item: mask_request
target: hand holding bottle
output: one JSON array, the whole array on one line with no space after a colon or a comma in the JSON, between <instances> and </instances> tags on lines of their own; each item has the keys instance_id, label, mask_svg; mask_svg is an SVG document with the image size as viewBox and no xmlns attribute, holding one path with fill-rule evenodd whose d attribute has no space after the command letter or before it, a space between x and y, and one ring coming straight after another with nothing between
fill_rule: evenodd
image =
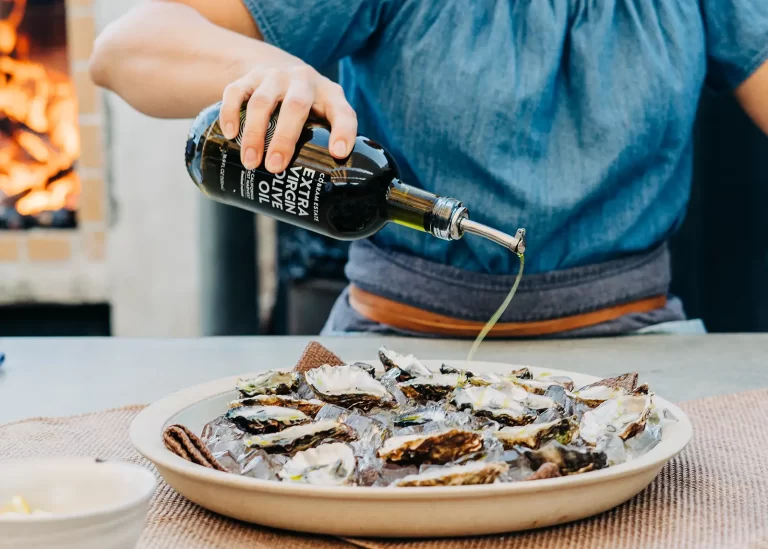
<instances>
[{"instance_id":1,"label":"hand holding bottle","mask_svg":"<svg viewBox=\"0 0 768 549\"><path fill-rule=\"evenodd\" d=\"M270 118L278 104L281 103L280 115L266 154L266 170L275 174L282 172L288 166L305 123L311 111L328 121L332 127L328 150L334 158L342 159L351 153L357 133L357 120L355 112L346 100L342 88L306 64L283 68L255 69L226 87L223 97L219 123L226 139L235 139L240 129L240 116L242 104L247 102L245 122L242 133L241 162L246 169L253 169L260 165L263 159L265 138Z\"/></svg>"}]
</instances>

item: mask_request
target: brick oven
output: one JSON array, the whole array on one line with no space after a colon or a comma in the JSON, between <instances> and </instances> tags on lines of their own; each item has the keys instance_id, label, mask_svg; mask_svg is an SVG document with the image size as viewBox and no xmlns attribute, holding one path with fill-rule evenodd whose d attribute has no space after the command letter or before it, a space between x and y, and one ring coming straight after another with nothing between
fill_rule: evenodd
<instances>
[{"instance_id":1,"label":"brick oven","mask_svg":"<svg viewBox=\"0 0 768 549\"><path fill-rule=\"evenodd\" d=\"M88 62L95 34L94 3L89 0L0 0L0 304L42 303L71 304L101 303L107 301L106 264L106 194L101 97L88 75Z\"/></svg>"},{"instance_id":2,"label":"brick oven","mask_svg":"<svg viewBox=\"0 0 768 549\"><path fill-rule=\"evenodd\" d=\"M248 277L234 276L221 262L210 227L217 223L211 212L219 208L193 186L184 168L183 151L191 120L159 120L142 115L113 94L97 89L89 79L88 62L97 34L141 0L0 0L0 336L42 333L53 335L100 335L166 337L192 337L211 332L205 321L228 306L216 289L232 287L246 295L253 284ZM275 229L273 220L258 219L258 258L238 251L237 265L256 263L261 319L266 319L275 293ZM32 326L55 323L53 330L26 330L23 325ZM50 122L63 121L70 132L64 134ZM246 306L242 314L260 316L254 301L252 311ZM219 219L232 217L231 212L218 213Z\"/></svg>"}]
</instances>

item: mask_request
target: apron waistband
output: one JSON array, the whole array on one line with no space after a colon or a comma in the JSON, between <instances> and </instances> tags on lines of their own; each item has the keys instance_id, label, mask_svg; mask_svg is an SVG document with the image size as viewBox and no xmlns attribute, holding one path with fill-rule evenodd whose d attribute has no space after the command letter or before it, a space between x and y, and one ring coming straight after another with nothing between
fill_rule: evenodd
<instances>
[{"instance_id":1,"label":"apron waistband","mask_svg":"<svg viewBox=\"0 0 768 549\"><path fill-rule=\"evenodd\" d=\"M422 325L459 326L447 329L462 331L482 327L496 311L512 287L516 275L494 275L469 271L406 254L380 248L369 240L352 242L345 272L350 283L354 288L353 307L359 314L383 324L400 325L404 322ZM596 264L544 273L524 274L514 299L499 320L502 325L494 334L507 330L536 330L570 329L572 323L581 326L613 319L618 315L636 312L647 312L650 307L659 308L664 306L671 278L670 257L666 242L651 250ZM393 322L392 312L409 317Z\"/></svg>"},{"instance_id":2,"label":"apron waistband","mask_svg":"<svg viewBox=\"0 0 768 549\"><path fill-rule=\"evenodd\" d=\"M428 334L443 335L453 337L472 337L478 334L485 324L484 322L463 320L427 311L370 293L352 284L349 288L349 304L359 314L372 321L399 329ZM549 335L594 326L601 323L610 321L631 313L645 313L664 307L667 302L666 295L659 295L580 314L546 320L525 322L499 322L488 332L488 337L525 337Z\"/></svg>"}]
</instances>

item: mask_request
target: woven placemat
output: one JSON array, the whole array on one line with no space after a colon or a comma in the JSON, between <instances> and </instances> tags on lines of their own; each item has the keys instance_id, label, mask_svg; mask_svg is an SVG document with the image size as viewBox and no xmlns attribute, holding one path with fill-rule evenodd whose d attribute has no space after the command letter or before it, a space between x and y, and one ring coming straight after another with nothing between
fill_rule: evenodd
<instances>
[{"instance_id":1,"label":"woven placemat","mask_svg":"<svg viewBox=\"0 0 768 549\"><path fill-rule=\"evenodd\" d=\"M212 514L185 500L162 481L152 502L147 524L139 545L140 549L190 549L219 548L224 549L362 547L374 549L481 549L615 548L619 549L684 547L701 548L768 549L768 448L762 435L768 424L768 389L687 402L681 405L691 417L695 431L694 440L682 454L672 461L646 490L628 502L595 518L557 527L522 533L463 539L406 541L398 540L345 539L297 534L245 524ZM0 426L0 459L70 455L127 460L155 469L132 449L128 436L129 423L143 407L136 406L67 418L36 418Z\"/></svg>"}]
</instances>

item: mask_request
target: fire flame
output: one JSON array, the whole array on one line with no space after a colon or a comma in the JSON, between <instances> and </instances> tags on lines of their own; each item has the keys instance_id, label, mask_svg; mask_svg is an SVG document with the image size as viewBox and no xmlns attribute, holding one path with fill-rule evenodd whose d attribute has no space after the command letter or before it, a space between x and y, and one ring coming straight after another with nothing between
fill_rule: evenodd
<instances>
[{"instance_id":1,"label":"fire flame","mask_svg":"<svg viewBox=\"0 0 768 549\"><path fill-rule=\"evenodd\" d=\"M36 215L42 212L64 209L75 210L79 199L80 180L72 168L80 153L80 142L77 121L77 104L74 87L69 77L46 68L42 65L29 60L28 38L19 34L18 28L24 16L26 0L13 0L10 15L0 22L0 205L12 205L21 215Z\"/></svg>"}]
</instances>

